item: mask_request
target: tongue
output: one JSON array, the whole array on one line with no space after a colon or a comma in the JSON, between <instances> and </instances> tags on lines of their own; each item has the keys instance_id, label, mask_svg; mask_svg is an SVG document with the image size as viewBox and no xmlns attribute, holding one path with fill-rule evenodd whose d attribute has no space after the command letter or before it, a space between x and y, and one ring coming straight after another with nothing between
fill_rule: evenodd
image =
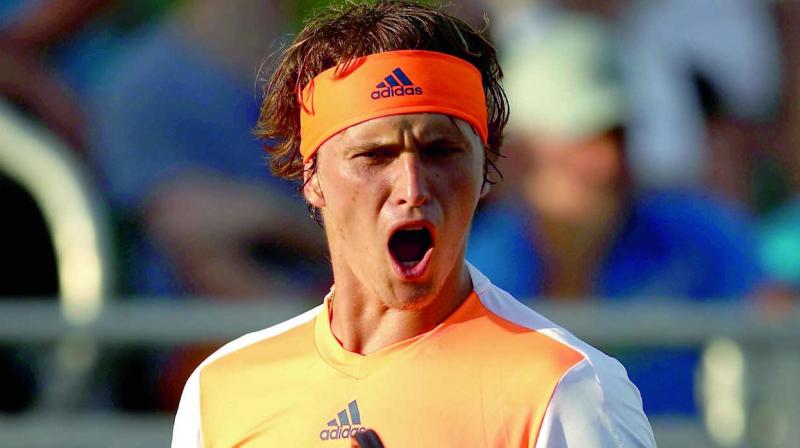
<instances>
[{"instance_id":1,"label":"tongue","mask_svg":"<svg viewBox=\"0 0 800 448\"><path fill-rule=\"evenodd\" d=\"M427 230L416 230L414 231L399 231L393 236L390 242L390 247L396 259L400 262L416 262L421 260L424 256L430 244L430 238Z\"/></svg>"}]
</instances>

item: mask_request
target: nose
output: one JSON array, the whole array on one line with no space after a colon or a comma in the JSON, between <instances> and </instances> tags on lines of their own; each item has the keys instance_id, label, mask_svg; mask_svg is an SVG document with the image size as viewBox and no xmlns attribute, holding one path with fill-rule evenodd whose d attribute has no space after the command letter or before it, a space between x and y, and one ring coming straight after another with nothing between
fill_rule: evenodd
<instances>
[{"instance_id":1,"label":"nose","mask_svg":"<svg viewBox=\"0 0 800 448\"><path fill-rule=\"evenodd\" d=\"M396 178L394 189L395 203L401 205L412 207L419 207L428 203L430 199L430 195L424 165L416 152L402 152L398 160L399 172Z\"/></svg>"}]
</instances>

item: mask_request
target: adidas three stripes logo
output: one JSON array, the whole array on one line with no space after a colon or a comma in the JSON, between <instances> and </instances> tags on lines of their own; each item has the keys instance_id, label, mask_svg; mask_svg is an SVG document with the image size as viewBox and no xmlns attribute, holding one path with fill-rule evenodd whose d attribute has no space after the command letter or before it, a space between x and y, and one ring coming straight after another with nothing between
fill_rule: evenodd
<instances>
[{"instance_id":1,"label":"adidas three stripes logo","mask_svg":"<svg viewBox=\"0 0 800 448\"><path fill-rule=\"evenodd\" d=\"M402 83L403 86L410 86L414 84L399 67L392 71L392 73L385 77L383 81L376 85L377 89L386 88L387 86L396 87Z\"/></svg>"},{"instance_id":2,"label":"adidas three stripes logo","mask_svg":"<svg viewBox=\"0 0 800 448\"><path fill-rule=\"evenodd\" d=\"M413 82L399 66L393 70L381 81L376 86L376 90L372 91L371 98L376 100L398 96L423 95L423 91L422 87L416 86Z\"/></svg>"},{"instance_id":3,"label":"adidas three stripes logo","mask_svg":"<svg viewBox=\"0 0 800 448\"><path fill-rule=\"evenodd\" d=\"M360 414L356 400L352 400L348 405L348 408L343 410L339 412L337 416L338 420L338 425L337 424L337 419L330 420L327 424L329 426L340 426L351 425L351 420L353 425L361 425ZM352 420L348 416L348 410L351 417L352 415Z\"/></svg>"},{"instance_id":4,"label":"adidas three stripes logo","mask_svg":"<svg viewBox=\"0 0 800 448\"><path fill-rule=\"evenodd\" d=\"M323 429L320 433L320 440L333 440L349 438L354 436L357 432L361 432L367 429L361 426L361 416L356 399L348 403L346 408L337 413L337 417L327 422L327 429Z\"/></svg>"}]
</instances>

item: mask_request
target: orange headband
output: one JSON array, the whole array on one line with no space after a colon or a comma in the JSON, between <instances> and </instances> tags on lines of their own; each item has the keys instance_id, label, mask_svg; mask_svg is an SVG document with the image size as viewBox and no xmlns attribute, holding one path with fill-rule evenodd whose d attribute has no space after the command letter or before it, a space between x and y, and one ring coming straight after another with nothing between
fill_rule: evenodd
<instances>
[{"instance_id":1,"label":"orange headband","mask_svg":"<svg viewBox=\"0 0 800 448\"><path fill-rule=\"evenodd\" d=\"M459 58L442 53L416 50L401 50L368 55L326 70L315 77L300 93L301 125L300 151L304 161L308 161L323 143L344 129L375 118L395 115L417 113L441 113L462 119L471 125L483 142L487 143L487 110L480 72L471 64Z\"/></svg>"}]
</instances>

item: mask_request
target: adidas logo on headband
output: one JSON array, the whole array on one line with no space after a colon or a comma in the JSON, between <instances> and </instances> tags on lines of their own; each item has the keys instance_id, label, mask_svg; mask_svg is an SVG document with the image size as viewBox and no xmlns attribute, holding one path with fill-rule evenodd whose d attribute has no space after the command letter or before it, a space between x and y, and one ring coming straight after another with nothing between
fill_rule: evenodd
<instances>
[{"instance_id":1,"label":"adidas logo on headband","mask_svg":"<svg viewBox=\"0 0 800 448\"><path fill-rule=\"evenodd\" d=\"M371 98L375 100L389 97L411 95L423 95L422 87L414 86L414 84L401 68L396 68L380 82L376 85L376 89L371 94Z\"/></svg>"},{"instance_id":2,"label":"adidas logo on headband","mask_svg":"<svg viewBox=\"0 0 800 448\"><path fill-rule=\"evenodd\" d=\"M420 50L398 50L372 54L338 66L332 67L318 74L303 89L297 99L304 106L300 108L300 150L304 161L308 161L330 137L355 123L392 115L418 113L440 113L463 119L475 129L485 145L488 140L488 112L481 74L477 68L466 60L444 53Z\"/></svg>"}]
</instances>

